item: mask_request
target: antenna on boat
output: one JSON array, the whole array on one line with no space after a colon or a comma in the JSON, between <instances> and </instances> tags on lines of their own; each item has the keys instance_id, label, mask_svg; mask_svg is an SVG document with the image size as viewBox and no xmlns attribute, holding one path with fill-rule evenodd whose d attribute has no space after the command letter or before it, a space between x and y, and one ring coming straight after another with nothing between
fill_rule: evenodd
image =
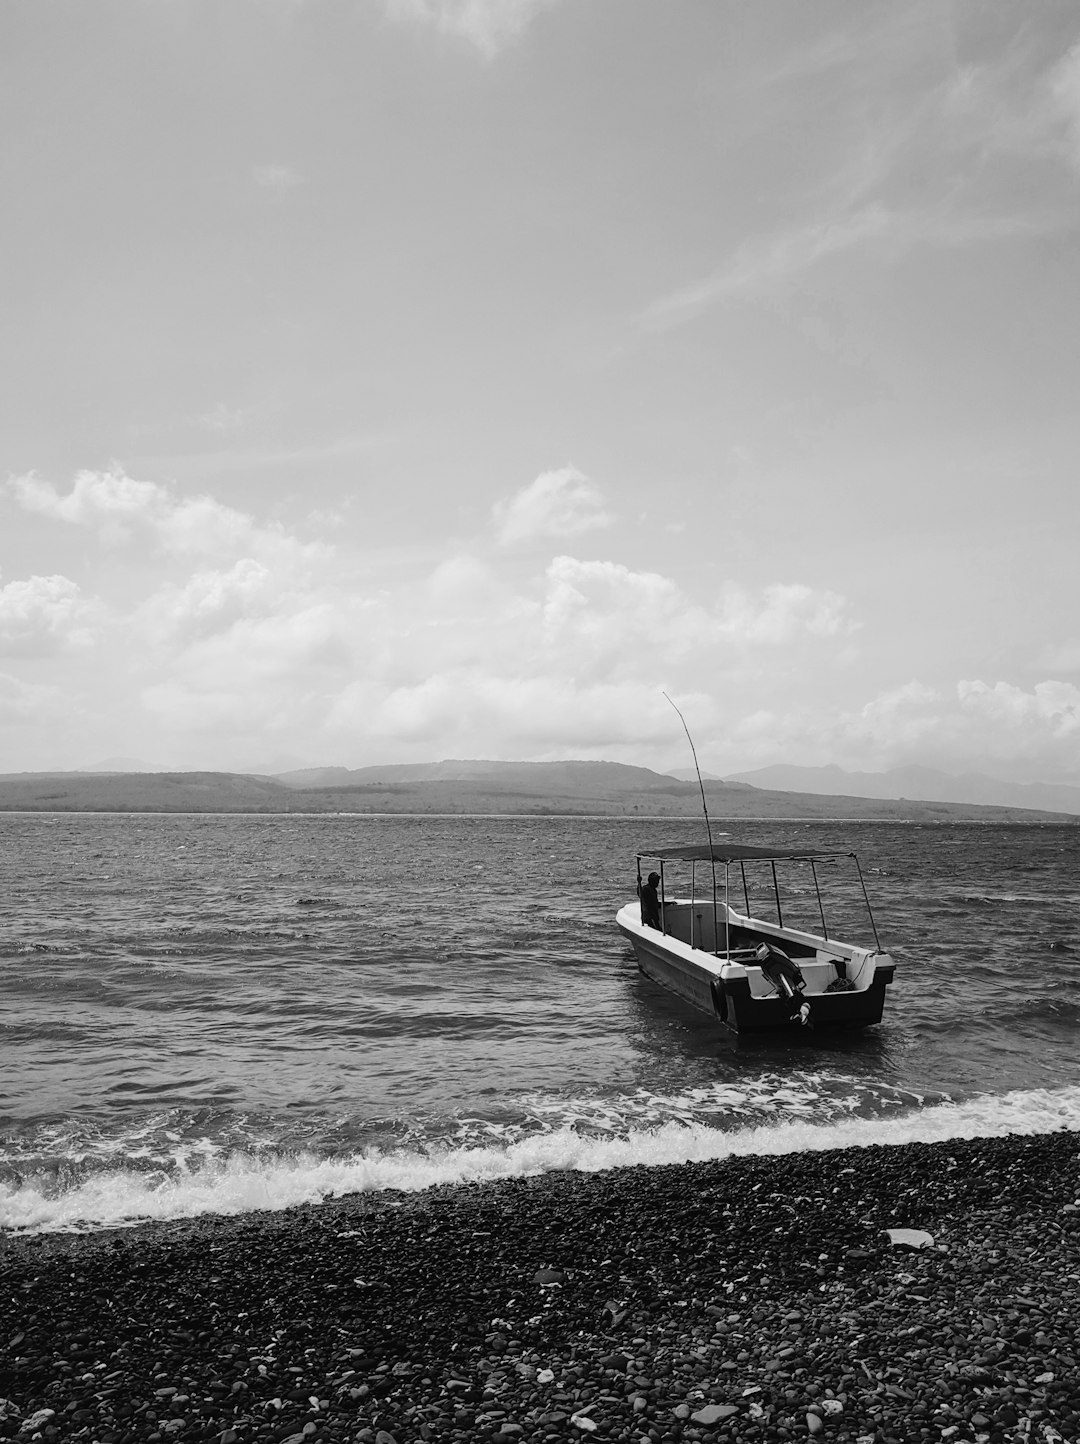
<instances>
[{"instance_id":1,"label":"antenna on boat","mask_svg":"<svg viewBox=\"0 0 1080 1444\"><path fill-rule=\"evenodd\" d=\"M682 724L690 746L700 791L709 848L712 880L713 906L714 949L719 952L719 939L716 918L716 861L713 846L713 840L704 787L694 743L685 719L681 711L664 690L663 695L676 712ZM727 867L725 864L725 952L729 951L727 900Z\"/></svg>"},{"instance_id":2,"label":"antenna on boat","mask_svg":"<svg viewBox=\"0 0 1080 1444\"><path fill-rule=\"evenodd\" d=\"M695 748L688 726L681 711L666 692L662 693L676 712L682 724L690 746L702 800L703 811L710 851L712 851L713 842L704 786Z\"/></svg>"}]
</instances>

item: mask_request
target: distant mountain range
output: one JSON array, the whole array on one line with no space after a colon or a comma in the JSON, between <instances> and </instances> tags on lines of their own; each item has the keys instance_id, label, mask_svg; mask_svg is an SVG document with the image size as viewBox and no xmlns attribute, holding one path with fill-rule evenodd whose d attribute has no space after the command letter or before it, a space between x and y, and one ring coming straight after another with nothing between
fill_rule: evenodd
<instances>
[{"instance_id":1,"label":"distant mountain range","mask_svg":"<svg viewBox=\"0 0 1080 1444\"><path fill-rule=\"evenodd\" d=\"M305 769L277 774L277 780L293 788L361 787L410 784L463 783L536 791L541 794L602 795L612 792L669 790L673 777L642 767L602 761L518 762L452 759L434 763L377 765L352 770L338 767Z\"/></svg>"},{"instance_id":2,"label":"distant mountain range","mask_svg":"<svg viewBox=\"0 0 1080 1444\"><path fill-rule=\"evenodd\" d=\"M794 791L808 794L879 799L908 799L931 802L948 802L1080 814L1080 787L1042 783L1024 784L1005 782L977 773L954 775L919 766L900 767L878 773L846 771L834 765L807 767L780 764L733 775L728 779L767 789Z\"/></svg>"},{"instance_id":3,"label":"distant mountain range","mask_svg":"<svg viewBox=\"0 0 1080 1444\"><path fill-rule=\"evenodd\" d=\"M258 765L236 775L270 779L294 789L457 782L519 787L549 795L560 793L589 795L636 787L646 791L662 790L669 779L697 784L694 768L675 768L663 773L617 763L572 761L527 763L451 759L433 763L376 765L357 769L341 767L292 767L282 758L278 765ZM951 803L1014 808L1080 815L1080 786L1043 783L1015 784L978 773L956 775L925 767L909 766L878 772L847 771L835 765L803 766L779 764L722 777L703 770L705 783L727 781L766 790L822 796ZM137 758L113 757L69 773L44 775L115 774L151 774L192 777L224 774L178 772Z\"/></svg>"},{"instance_id":4,"label":"distant mountain range","mask_svg":"<svg viewBox=\"0 0 1080 1444\"><path fill-rule=\"evenodd\" d=\"M512 762L452 760L435 763L352 768L305 768L273 777L219 772L67 772L0 775L0 811L67 811L210 813L353 813L581 815L700 819L701 799L698 784L644 768L602 761ZM704 781L710 816L718 823L743 819L812 820L879 819L916 822L983 821L1066 821L1060 809L1025 806L835 794L827 791L765 787L740 779ZM1080 823L1080 796L1072 819Z\"/></svg>"}]
</instances>

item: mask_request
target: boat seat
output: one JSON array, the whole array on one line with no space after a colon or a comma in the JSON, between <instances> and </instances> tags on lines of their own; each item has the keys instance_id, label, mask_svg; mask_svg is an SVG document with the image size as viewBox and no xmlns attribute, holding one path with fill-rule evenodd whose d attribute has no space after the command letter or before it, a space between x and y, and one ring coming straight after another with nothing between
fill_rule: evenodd
<instances>
[{"instance_id":1,"label":"boat seat","mask_svg":"<svg viewBox=\"0 0 1080 1444\"><path fill-rule=\"evenodd\" d=\"M732 949L754 948L765 941L781 949L787 956L800 962L804 958L814 959L818 953L815 946L784 938L777 938L736 925L730 928L730 945Z\"/></svg>"}]
</instances>

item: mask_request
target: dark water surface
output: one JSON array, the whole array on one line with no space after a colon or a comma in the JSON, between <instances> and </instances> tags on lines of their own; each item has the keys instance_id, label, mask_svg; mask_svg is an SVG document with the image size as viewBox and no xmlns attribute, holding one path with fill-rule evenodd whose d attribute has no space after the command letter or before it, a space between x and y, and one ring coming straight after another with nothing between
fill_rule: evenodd
<instances>
[{"instance_id":1,"label":"dark water surface","mask_svg":"<svg viewBox=\"0 0 1080 1444\"><path fill-rule=\"evenodd\" d=\"M35 1228L282 1205L353 1188L419 1187L438 1181L906 1138L1080 1126L1080 827L738 824L740 840L859 851L881 937L899 964L882 1027L862 1034L739 1041L639 976L612 916L633 891L633 852L656 841L697 840L693 824L620 819L65 815L0 815L0 1227Z\"/></svg>"}]
</instances>

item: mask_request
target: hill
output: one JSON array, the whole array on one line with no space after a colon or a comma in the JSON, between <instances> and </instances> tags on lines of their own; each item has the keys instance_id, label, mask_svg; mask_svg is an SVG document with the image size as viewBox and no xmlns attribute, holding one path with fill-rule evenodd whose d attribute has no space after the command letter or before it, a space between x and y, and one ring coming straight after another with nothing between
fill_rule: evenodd
<instances>
[{"instance_id":1,"label":"hill","mask_svg":"<svg viewBox=\"0 0 1080 1444\"><path fill-rule=\"evenodd\" d=\"M1080 815L1080 788L1063 784L1006 782L979 773L951 774L920 766L899 767L878 773L846 771L835 765L808 767L782 764L731 775L729 779L762 788L823 795L883 799L912 799L1036 810Z\"/></svg>"},{"instance_id":2,"label":"hill","mask_svg":"<svg viewBox=\"0 0 1080 1444\"><path fill-rule=\"evenodd\" d=\"M0 811L205 812L286 812L291 798L290 790L272 779L246 775L214 772L94 773L57 772L0 775Z\"/></svg>"},{"instance_id":3,"label":"hill","mask_svg":"<svg viewBox=\"0 0 1080 1444\"><path fill-rule=\"evenodd\" d=\"M699 785L646 769L607 762L527 763L448 761L440 763L351 769L307 769L275 778L218 772L100 773L45 773L0 775L0 811L78 812L499 814L700 817ZM744 819L875 819L915 822L1080 822L1080 817L1029 809L915 800L865 798L762 788L738 781L710 781L704 784L711 817L719 823Z\"/></svg>"},{"instance_id":4,"label":"hill","mask_svg":"<svg viewBox=\"0 0 1080 1444\"><path fill-rule=\"evenodd\" d=\"M307 769L277 775L277 780L297 789L413 784L463 783L482 788L523 790L540 795L604 795L635 791L653 791L669 788L673 778L642 767L603 761L518 762L450 759L435 763L381 765L352 770L341 768Z\"/></svg>"}]
</instances>

